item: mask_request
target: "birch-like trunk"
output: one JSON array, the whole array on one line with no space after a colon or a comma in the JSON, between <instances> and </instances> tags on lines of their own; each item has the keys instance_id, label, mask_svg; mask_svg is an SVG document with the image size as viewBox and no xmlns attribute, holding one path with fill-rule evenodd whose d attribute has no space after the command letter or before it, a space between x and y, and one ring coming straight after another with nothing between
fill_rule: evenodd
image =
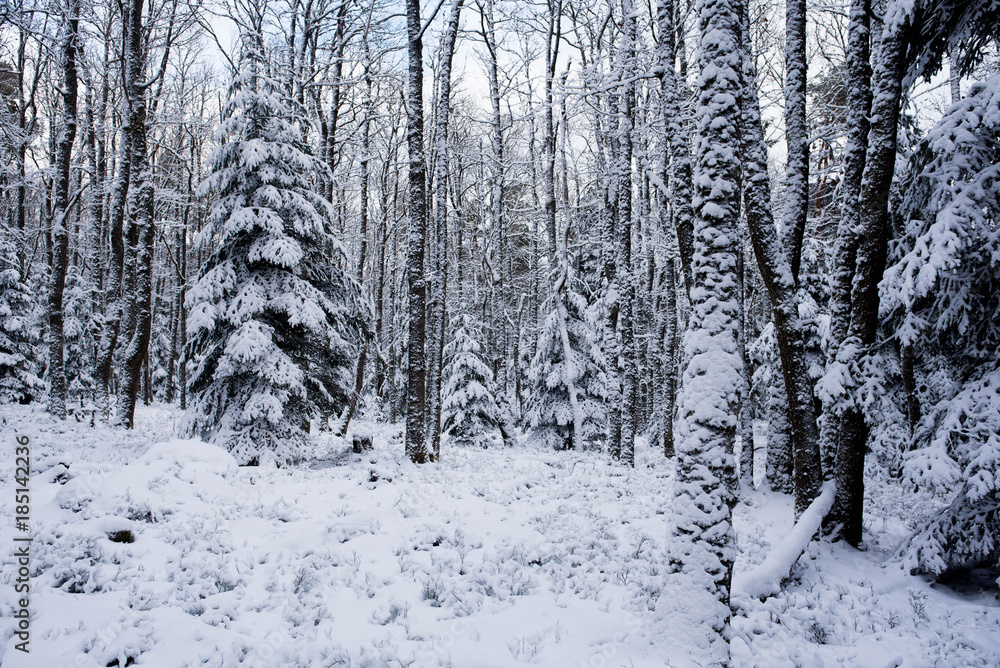
<instances>
[{"instance_id":1,"label":"birch-like trunk","mask_svg":"<svg viewBox=\"0 0 1000 668\"><path fill-rule=\"evenodd\" d=\"M447 264L448 182L448 130L450 110L452 58L456 42L463 0L453 0L440 49L440 77L435 117L434 184L434 229L431 259L432 276L430 302L428 306L427 371L427 423L428 447L435 460L440 458L441 425L441 408L442 362L446 313Z\"/></svg>"}]
</instances>

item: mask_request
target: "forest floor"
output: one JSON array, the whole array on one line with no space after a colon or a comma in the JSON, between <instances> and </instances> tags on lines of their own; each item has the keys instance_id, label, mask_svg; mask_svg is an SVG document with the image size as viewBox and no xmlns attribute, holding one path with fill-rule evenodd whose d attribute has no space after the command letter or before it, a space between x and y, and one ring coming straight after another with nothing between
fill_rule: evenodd
<instances>
[{"instance_id":1,"label":"forest floor","mask_svg":"<svg viewBox=\"0 0 1000 668\"><path fill-rule=\"evenodd\" d=\"M139 409L135 430L127 433L75 422L58 423L36 408L5 407L2 416L5 460L0 469L0 543L3 547L0 586L0 647L3 668L241 666L266 668L320 666L392 667L623 666L630 668L696 665L677 652L663 609L684 604L660 595L669 572L672 466L650 447L640 447L634 471L611 464L600 453L543 451L530 448L476 450L445 446L442 463L417 467L404 460L400 427L359 423L375 435L372 455L354 455L342 441L329 437L318 443L312 466L277 469L239 467L219 448L174 438L177 410L164 407ZM866 552L814 541L779 595L760 601L736 595L732 647L734 666L1000 666L1000 601L992 578L976 586L948 588L905 573L892 558L892 548L906 530L904 496L887 491L870 499ZM31 439L30 654L17 651L13 612L17 609L14 508L14 433ZM735 509L739 572L759 563L793 523L790 498L758 490Z\"/></svg>"}]
</instances>

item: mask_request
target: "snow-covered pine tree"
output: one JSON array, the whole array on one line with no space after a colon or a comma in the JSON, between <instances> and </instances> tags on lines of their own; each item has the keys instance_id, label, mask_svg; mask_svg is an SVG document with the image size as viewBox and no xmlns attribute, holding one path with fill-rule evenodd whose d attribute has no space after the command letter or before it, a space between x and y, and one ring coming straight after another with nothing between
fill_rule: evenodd
<instances>
[{"instance_id":1,"label":"snow-covered pine tree","mask_svg":"<svg viewBox=\"0 0 1000 668\"><path fill-rule=\"evenodd\" d=\"M14 245L8 230L0 230L0 404L15 402L26 403L37 398L44 390L43 382L37 377L38 353L33 344L30 325L33 307L29 288L21 279Z\"/></svg>"},{"instance_id":2,"label":"snow-covered pine tree","mask_svg":"<svg viewBox=\"0 0 1000 668\"><path fill-rule=\"evenodd\" d=\"M331 205L313 189L324 168L303 143L300 127L305 113L268 74L260 31L242 35L242 53L217 135L222 144L208 159L210 174L199 189L217 196L199 243L217 238L218 248L208 259L188 297L192 395L186 422L189 431L230 449L241 463L255 463L267 455L282 463L299 459L310 421L342 410L352 391L351 365L363 327L357 283L345 273L345 250L329 231Z\"/></svg>"},{"instance_id":3,"label":"snow-covered pine tree","mask_svg":"<svg viewBox=\"0 0 1000 668\"><path fill-rule=\"evenodd\" d=\"M605 403L606 363L600 345L599 315L592 311L568 262L564 262L557 272L552 295L546 304L548 312L540 330L535 354L528 368L529 398L525 418L535 440L558 450L598 446L607 438L607 410Z\"/></svg>"},{"instance_id":4,"label":"snow-covered pine tree","mask_svg":"<svg viewBox=\"0 0 1000 668\"><path fill-rule=\"evenodd\" d=\"M477 445L484 448L504 442L501 413L496 398L496 389L492 370L483 358L481 343L483 339L481 329L473 317L467 314L458 314L451 321L452 339L444 348L445 365L442 410L442 432L450 437L456 443Z\"/></svg>"},{"instance_id":5,"label":"snow-covered pine tree","mask_svg":"<svg viewBox=\"0 0 1000 668\"><path fill-rule=\"evenodd\" d=\"M65 364L68 387L68 398L73 405L84 406L92 404L95 398L96 386L94 371L96 364L92 342L94 338L94 328L92 288L77 266L70 266L67 272L64 296L64 340L66 360Z\"/></svg>"},{"instance_id":6,"label":"snow-covered pine tree","mask_svg":"<svg viewBox=\"0 0 1000 668\"><path fill-rule=\"evenodd\" d=\"M1000 325L996 315L1000 307L1000 227L997 222L1000 211L1000 149L995 139L1000 131L1000 75L996 75L970 88L968 95L952 107L921 143L913 157L901 214L906 233L896 246L882 284L883 312L890 314L895 337L915 354L916 398L922 413L914 428L912 450L905 454L904 473L919 488L947 501L900 549L910 567L937 573L975 560L996 560L1000 555ZM883 418L870 414L869 421L876 423Z\"/></svg>"}]
</instances>

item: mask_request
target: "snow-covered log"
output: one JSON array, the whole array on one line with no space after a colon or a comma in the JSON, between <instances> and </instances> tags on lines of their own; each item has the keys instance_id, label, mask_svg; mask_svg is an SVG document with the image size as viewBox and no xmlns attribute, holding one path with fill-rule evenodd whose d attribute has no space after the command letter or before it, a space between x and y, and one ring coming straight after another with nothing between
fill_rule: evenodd
<instances>
[{"instance_id":1,"label":"snow-covered log","mask_svg":"<svg viewBox=\"0 0 1000 668\"><path fill-rule=\"evenodd\" d=\"M733 580L733 595L745 595L756 598L762 598L776 594L780 591L782 580L788 577L791 569L821 526L823 520L832 507L835 494L835 482L827 481L824 485L819 496L813 501L781 543L769 553L763 562L748 572L734 573Z\"/></svg>"}]
</instances>

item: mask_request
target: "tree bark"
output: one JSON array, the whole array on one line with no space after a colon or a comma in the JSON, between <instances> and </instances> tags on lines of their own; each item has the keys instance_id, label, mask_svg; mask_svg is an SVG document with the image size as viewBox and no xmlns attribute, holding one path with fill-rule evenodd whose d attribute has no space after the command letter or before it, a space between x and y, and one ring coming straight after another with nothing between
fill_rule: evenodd
<instances>
[{"instance_id":1,"label":"tree bark","mask_svg":"<svg viewBox=\"0 0 1000 668\"><path fill-rule=\"evenodd\" d=\"M69 239L68 223L72 204L70 198L70 170L73 146L77 128L77 104L78 86L77 55L79 32L79 5L77 0L68 0L63 18L61 51L62 61L62 125L56 144L52 230L53 247L49 293L48 297L49 349L50 412L62 419L66 419L67 383L64 354L64 309L63 299L68 261ZM77 191L74 200L80 195Z\"/></svg>"},{"instance_id":2,"label":"tree bark","mask_svg":"<svg viewBox=\"0 0 1000 668\"><path fill-rule=\"evenodd\" d=\"M127 338L123 349L121 390L119 394L117 420L127 429L134 427L134 412L140 386L142 368L148 353L152 326L153 257L155 234L154 207L154 187L147 149L146 104L143 78L146 56L142 16L145 0L131 0L127 8L127 27L125 39L125 93L128 111L126 132L129 136L129 149L130 187L127 205L129 222L129 255L133 262L130 272L134 278L127 292L129 299L124 333Z\"/></svg>"},{"instance_id":3,"label":"tree bark","mask_svg":"<svg viewBox=\"0 0 1000 668\"><path fill-rule=\"evenodd\" d=\"M456 42L463 0L453 0L440 49L440 77L435 117L434 186L434 218L433 243L431 253L432 277L430 302L428 306L428 326L430 331L427 343L427 426L429 449L436 461L440 456L441 430L441 380L446 310L447 265L448 181L448 139L451 91L452 58Z\"/></svg>"},{"instance_id":4,"label":"tree bark","mask_svg":"<svg viewBox=\"0 0 1000 668\"><path fill-rule=\"evenodd\" d=\"M845 337L840 347L841 354L850 366L857 363L876 340L879 302L878 285L884 272L890 231L888 204L897 148L897 136L904 69L904 33L907 23L886 22L875 56L872 79L873 93L869 138L860 191L856 254L850 298L850 318ZM860 407L852 404L846 407L841 417L836 469L837 493L830 521L840 525L842 538L855 547L861 542L863 525L864 463L869 428Z\"/></svg>"},{"instance_id":5,"label":"tree bark","mask_svg":"<svg viewBox=\"0 0 1000 668\"><path fill-rule=\"evenodd\" d=\"M793 281L797 284L801 258L801 251L807 219L809 191L809 143L806 119L806 89L807 69L806 46L806 0L786 0L786 38L785 55L786 71L784 93L785 103L784 112L788 152L785 181L785 200L782 227L784 231L784 248L789 261Z\"/></svg>"},{"instance_id":6,"label":"tree bark","mask_svg":"<svg viewBox=\"0 0 1000 668\"><path fill-rule=\"evenodd\" d=\"M764 284L770 298L787 403L788 430L794 462L796 512L803 513L820 491L822 472L816 411L805 351L804 325L799 317L797 293L787 246L783 246L779 240L770 207L770 187L767 169L767 153L755 83L750 83L742 97L742 139L741 144L744 208L751 242ZM756 67L749 55L745 54L744 74L748 82L756 82ZM745 31L749 21L744 4L742 11ZM792 248L797 256L801 248Z\"/></svg>"},{"instance_id":7,"label":"tree bark","mask_svg":"<svg viewBox=\"0 0 1000 668\"><path fill-rule=\"evenodd\" d=\"M621 305L619 323L622 401L621 406L621 429L619 458L626 466L634 466L634 454L637 412L638 369L634 327L636 292L633 268L632 231L632 164L633 143L632 138L633 114L636 24L636 16L631 0L622 0L624 30L619 73L624 85L619 101L618 203L617 212L619 220L617 227L619 257L616 282L620 293Z\"/></svg>"},{"instance_id":8,"label":"tree bark","mask_svg":"<svg viewBox=\"0 0 1000 668\"><path fill-rule=\"evenodd\" d=\"M408 187L409 222L406 269L409 305L408 312L408 325L407 408L405 445L406 453L414 463L425 463L428 459L426 436L426 395L425 328L426 284L424 276L424 258L427 235L426 162L423 144L423 77L420 4L419 0L406 0L406 13L408 44L408 93L406 101L408 154L409 158Z\"/></svg>"},{"instance_id":9,"label":"tree bark","mask_svg":"<svg viewBox=\"0 0 1000 668\"><path fill-rule=\"evenodd\" d=\"M738 2L718 0L699 3L699 69L696 132L694 256L690 322L684 341L686 364L680 395L677 428L677 476L675 505L678 513L676 557L681 573L693 581L692 591L709 600L696 602L712 643L697 660L706 665L729 665L728 635L730 594L736 538L730 521L736 488L734 450L741 385L739 298L736 292L736 261L739 250L740 134L740 99L743 87L741 27Z\"/></svg>"},{"instance_id":10,"label":"tree bark","mask_svg":"<svg viewBox=\"0 0 1000 668\"><path fill-rule=\"evenodd\" d=\"M851 292L855 270L860 226L861 187L867 151L870 126L869 116L872 102L870 50L870 0L852 0L849 13L849 27L847 57L847 141L845 147L843 188L844 202L834 248L834 261L830 296L832 354L827 361L828 366L836 362L836 353L846 336L850 322ZM841 408L835 403L824 407L825 413L822 434L822 451L826 457L835 459L841 437ZM837 516L837 508L830 515L831 520Z\"/></svg>"}]
</instances>

